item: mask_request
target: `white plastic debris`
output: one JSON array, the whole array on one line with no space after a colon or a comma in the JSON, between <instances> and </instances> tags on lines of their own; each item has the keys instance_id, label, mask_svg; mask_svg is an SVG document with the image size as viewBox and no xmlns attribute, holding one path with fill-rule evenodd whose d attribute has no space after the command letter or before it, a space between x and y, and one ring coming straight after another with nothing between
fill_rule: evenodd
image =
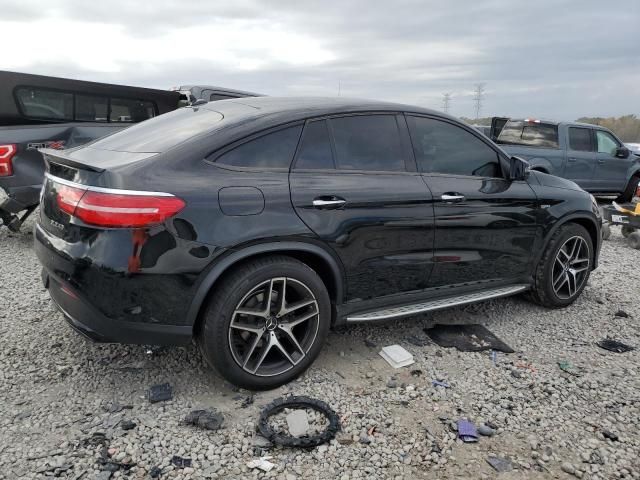
<instances>
[{"instance_id":1,"label":"white plastic debris","mask_svg":"<svg viewBox=\"0 0 640 480\"><path fill-rule=\"evenodd\" d=\"M305 410L296 409L291 412L287 414L286 419L290 435L296 437L300 437L306 434L309 430L308 416Z\"/></svg>"},{"instance_id":2,"label":"white plastic debris","mask_svg":"<svg viewBox=\"0 0 640 480\"><path fill-rule=\"evenodd\" d=\"M246 467L253 468L257 468L264 471L264 472L268 472L273 469L276 465L268 460L274 457L270 456L266 456L248 462Z\"/></svg>"},{"instance_id":3,"label":"white plastic debris","mask_svg":"<svg viewBox=\"0 0 640 480\"><path fill-rule=\"evenodd\" d=\"M399 368L404 367L410 365L414 363L413 356L405 349L399 345L391 345L389 346L383 347L379 354L394 368Z\"/></svg>"}]
</instances>

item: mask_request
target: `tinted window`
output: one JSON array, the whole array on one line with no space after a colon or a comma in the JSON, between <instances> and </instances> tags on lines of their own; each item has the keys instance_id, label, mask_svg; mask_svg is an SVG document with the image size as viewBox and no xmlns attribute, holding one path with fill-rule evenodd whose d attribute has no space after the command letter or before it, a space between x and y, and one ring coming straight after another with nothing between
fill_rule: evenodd
<instances>
[{"instance_id":1,"label":"tinted window","mask_svg":"<svg viewBox=\"0 0 640 480\"><path fill-rule=\"evenodd\" d=\"M24 87L16 89L16 96L22 113L27 117L58 120L73 120L73 94L50 90Z\"/></svg>"},{"instance_id":2,"label":"tinted window","mask_svg":"<svg viewBox=\"0 0 640 480\"><path fill-rule=\"evenodd\" d=\"M329 136L326 121L323 120L310 123L305 127L296 163L296 169L333 169L334 165Z\"/></svg>"},{"instance_id":3,"label":"tinted window","mask_svg":"<svg viewBox=\"0 0 640 480\"><path fill-rule=\"evenodd\" d=\"M139 100L125 99L120 99L112 98L111 103L110 122L132 122L136 123L156 116L154 106L151 102Z\"/></svg>"},{"instance_id":4,"label":"tinted window","mask_svg":"<svg viewBox=\"0 0 640 480\"><path fill-rule=\"evenodd\" d=\"M497 139L498 143L522 145L535 147L554 148L558 148L558 132L557 125L538 123L531 121L526 122L522 121L508 121L500 133Z\"/></svg>"},{"instance_id":5,"label":"tinted window","mask_svg":"<svg viewBox=\"0 0 640 480\"><path fill-rule=\"evenodd\" d=\"M330 119L335 143L336 161L337 168L376 171L405 171L406 165L399 131L395 116L391 115L364 115Z\"/></svg>"},{"instance_id":6,"label":"tinted window","mask_svg":"<svg viewBox=\"0 0 640 480\"><path fill-rule=\"evenodd\" d=\"M76 95L76 102L75 119L79 121L93 121L106 122L108 118L108 99L105 97L101 97L82 95Z\"/></svg>"},{"instance_id":7,"label":"tinted window","mask_svg":"<svg viewBox=\"0 0 640 480\"><path fill-rule=\"evenodd\" d=\"M586 128L569 127L569 146L571 150L578 151L592 151L591 138L591 130Z\"/></svg>"},{"instance_id":8,"label":"tinted window","mask_svg":"<svg viewBox=\"0 0 640 480\"><path fill-rule=\"evenodd\" d=\"M244 143L230 151L217 158L216 163L241 167L270 168L289 168L292 159L302 130L302 126L294 126L270 133Z\"/></svg>"},{"instance_id":9,"label":"tinted window","mask_svg":"<svg viewBox=\"0 0 640 480\"><path fill-rule=\"evenodd\" d=\"M617 148L620 146L616 140L608 133L600 130L596 130L597 149L598 153L607 153L613 155L615 155Z\"/></svg>"},{"instance_id":10,"label":"tinted window","mask_svg":"<svg viewBox=\"0 0 640 480\"><path fill-rule=\"evenodd\" d=\"M423 172L473 176L502 177L497 152L474 135L460 127L438 120L420 117L408 117L411 136L415 154L419 170Z\"/></svg>"}]
</instances>

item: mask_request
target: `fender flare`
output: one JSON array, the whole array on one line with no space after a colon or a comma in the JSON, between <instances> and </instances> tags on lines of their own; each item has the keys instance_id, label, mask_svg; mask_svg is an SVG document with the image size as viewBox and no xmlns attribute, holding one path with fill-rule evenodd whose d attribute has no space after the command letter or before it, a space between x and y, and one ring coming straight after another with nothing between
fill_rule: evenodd
<instances>
[{"instance_id":1,"label":"fender flare","mask_svg":"<svg viewBox=\"0 0 640 480\"><path fill-rule=\"evenodd\" d=\"M321 247L311 243L292 241L277 241L266 243L256 244L239 249L229 249L230 254L226 254L223 258L218 260L200 283L187 311L186 325L195 326L198 315L205 300L215 282L232 266L249 257L266 253L275 253L291 251L314 254L321 258L329 267L335 286L337 303L341 303L344 296L344 275L338 259Z\"/></svg>"},{"instance_id":2,"label":"fender flare","mask_svg":"<svg viewBox=\"0 0 640 480\"><path fill-rule=\"evenodd\" d=\"M594 245L594 261L593 268L597 267L598 253L598 247L601 242L600 227L597 218L594 214L586 212L575 212L577 213L572 213L558 219L546 233L543 239L543 246L535 256L533 267L536 268L542 257L554 233L563 225L575 220L586 220L592 223L596 229L597 233L596 243Z\"/></svg>"}]
</instances>

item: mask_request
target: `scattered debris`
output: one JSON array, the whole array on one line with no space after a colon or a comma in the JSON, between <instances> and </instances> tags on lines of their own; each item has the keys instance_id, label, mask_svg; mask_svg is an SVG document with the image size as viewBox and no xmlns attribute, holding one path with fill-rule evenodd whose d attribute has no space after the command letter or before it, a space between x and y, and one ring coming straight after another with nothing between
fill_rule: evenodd
<instances>
[{"instance_id":1,"label":"scattered debris","mask_svg":"<svg viewBox=\"0 0 640 480\"><path fill-rule=\"evenodd\" d=\"M289 447L314 447L326 443L335 437L340 428L340 421L338 415L325 402L304 396L293 396L285 398L277 398L270 404L265 407L261 413L258 426L259 431L265 438L278 445ZM324 431L319 434L302 437L296 437L276 432L269 423L270 417L281 412L286 409L312 409L322 414L329 420L328 425Z\"/></svg>"},{"instance_id":2,"label":"scattered debris","mask_svg":"<svg viewBox=\"0 0 640 480\"><path fill-rule=\"evenodd\" d=\"M565 360L562 360L558 362L558 364L559 368L563 371L571 375L576 376L581 376L582 372L576 367L572 365L569 361Z\"/></svg>"},{"instance_id":3,"label":"scattered debris","mask_svg":"<svg viewBox=\"0 0 640 480\"><path fill-rule=\"evenodd\" d=\"M624 318L629 318L630 316L626 311L622 310L619 310L615 312L614 316Z\"/></svg>"},{"instance_id":4,"label":"scattered debris","mask_svg":"<svg viewBox=\"0 0 640 480\"><path fill-rule=\"evenodd\" d=\"M371 340L367 338L365 338L364 341L365 345L370 348L376 348L377 346L377 344Z\"/></svg>"},{"instance_id":5,"label":"scattered debris","mask_svg":"<svg viewBox=\"0 0 640 480\"><path fill-rule=\"evenodd\" d=\"M623 353L634 350L636 348L623 343L619 341L607 338L596 343L596 345L603 349L616 353Z\"/></svg>"},{"instance_id":6,"label":"scattered debris","mask_svg":"<svg viewBox=\"0 0 640 480\"><path fill-rule=\"evenodd\" d=\"M387 383L387 388L397 388L398 386L398 382L396 378L393 377L389 379Z\"/></svg>"},{"instance_id":7,"label":"scattered debris","mask_svg":"<svg viewBox=\"0 0 640 480\"><path fill-rule=\"evenodd\" d=\"M490 351L492 363L495 365L493 366L497 366L497 352L496 350L492 350Z\"/></svg>"},{"instance_id":8,"label":"scattered debris","mask_svg":"<svg viewBox=\"0 0 640 480\"><path fill-rule=\"evenodd\" d=\"M489 426L485 424L479 426L477 430L480 435L490 437L494 435L495 433L495 429L494 429Z\"/></svg>"},{"instance_id":9,"label":"scattered debris","mask_svg":"<svg viewBox=\"0 0 640 480\"><path fill-rule=\"evenodd\" d=\"M343 379L347 379L346 378L341 372L337 371L335 373Z\"/></svg>"},{"instance_id":10,"label":"scattered debris","mask_svg":"<svg viewBox=\"0 0 640 480\"><path fill-rule=\"evenodd\" d=\"M309 430L308 416L305 410L297 409L287 414L286 419L290 435L296 437L301 437L307 434Z\"/></svg>"},{"instance_id":11,"label":"scattered debris","mask_svg":"<svg viewBox=\"0 0 640 480\"><path fill-rule=\"evenodd\" d=\"M192 459L190 458L185 458L175 455L171 458L171 462L175 467L180 468L187 468L191 467L192 463Z\"/></svg>"},{"instance_id":12,"label":"scattered debris","mask_svg":"<svg viewBox=\"0 0 640 480\"><path fill-rule=\"evenodd\" d=\"M445 388L450 388L450 386L447 382L439 380L435 379L437 380L432 380L432 386L435 386L433 387L439 386Z\"/></svg>"},{"instance_id":13,"label":"scattered debris","mask_svg":"<svg viewBox=\"0 0 640 480\"><path fill-rule=\"evenodd\" d=\"M214 410L194 410L187 415L184 420L184 423L192 425L209 430L219 430L222 426L225 417L220 413Z\"/></svg>"},{"instance_id":14,"label":"scattered debris","mask_svg":"<svg viewBox=\"0 0 640 480\"><path fill-rule=\"evenodd\" d=\"M486 350L497 350L506 353L514 353L514 350L497 337L485 327L479 324L467 325L446 325L438 324L432 328L428 328L423 331L438 345L447 348L454 347L461 351L470 352L474 352Z\"/></svg>"},{"instance_id":15,"label":"scattered debris","mask_svg":"<svg viewBox=\"0 0 640 480\"><path fill-rule=\"evenodd\" d=\"M394 368L399 368L404 367L410 365L414 363L413 356L409 352L399 345L391 345L389 346L383 347L379 354Z\"/></svg>"},{"instance_id":16,"label":"scattered debris","mask_svg":"<svg viewBox=\"0 0 640 480\"><path fill-rule=\"evenodd\" d=\"M497 472L502 473L509 472L513 470L513 466L512 462L508 459L500 457L490 456L486 460Z\"/></svg>"},{"instance_id":17,"label":"scattered debris","mask_svg":"<svg viewBox=\"0 0 640 480\"><path fill-rule=\"evenodd\" d=\"M148 394L148 398L151 403L155 403L163 401L171 400L173 393L171 385L167 383L163 384L155 385L149 389Z\"/></svg>"},{"instance_id":18,"label":"scattered debris","mask_svg":"<svg viewBox=\"0 0 640 480\"><path fill-rule=\"evenodd\" d=\"M618 435L608 430L602 430L602 433L604 437L611 440L612 441L618 441L619 439Z\"/></svg>"},{"instance_id":19,"label":"scattered debris","mask_svg":"<svg viewBox=\"0 0 640 480\"><path fill-rule=\"evenodd\" d=\"M244 398L241 404L241 408L246 408L254 403L254 396L252 393Z\"/></svg>"},{"instance_id":20,"label":"scattered debris","mask_svg":"<svg viewBox=\"0 0 640 480\"><path fill-rule=\"evenodd\" d=\"M457 423L457 428L458 436L463 442L468 443L473 443L478 441L478 433L476 428L474 424L468 420L460 419Z\"/></svg>"},{"instance_id":21,"label":"scattered debris","mask_svg":"<svg viewBox=\"0 0 640 480\"><path fill-rule=\"evenodd\" d=\"M162 468L161 468L158 466L153 466L149 471L149 476L152 478L159 478L162 473Z\"/></svg>"},{"instance_id":22,"label":"scattered debris","mask_svg":"<svg viewBox=\"0 0 640 480\"><path fill-rule=\"evenodd\" d=\"M114 401L103 405L103 409L105 412L112 413L118 413L124 409L132 409L134 405L123 405L118 402L118 401Z\"/></svg>"},{"instance_id":23,"label":"scattered debris","mask_svg":"<svg viewBox=\"0 0 640 480\"><path fill-rule=\"evenodd\" d=\"M123 420L120 424L121 428L126 431L134 429L137 425L136 423L130 420Z\"/></svg>"},{"instance_id":24,"label":"scattered debris","mask_svg":"<svg viewBox=\"0 0 640 480\"><path fill-rule=\"evenodd\" d=\"M411 344L415 346L422 347L426 346L430 344L430 342L429 338L425 336L411 335L406 337L405 338L404 340Z\"/></svg>"},{"instance_id":25,"label":"scattered debris","mask_svg":"<svg viewBox=\"0 0 640 480\"><path fill-rule=\"evenodd\" d=\"M258 459L252 460L247 463L247 467L254 469L257 468L265 472L271 471L276 465L268 460L274 457L270 456L265 456Z\"/></svg>"},{"instance_id":26,"label":"scattered debris","mask_svg":"<svg viewBox=\"0 0 640 480\"><path fill-rule=\"evenodd\" d=\"M411 370L410 373L412 376L417 377L421 376L423 373L423 371L419 369L413 369L415 370Z\"/></svg>"}]
</instances>

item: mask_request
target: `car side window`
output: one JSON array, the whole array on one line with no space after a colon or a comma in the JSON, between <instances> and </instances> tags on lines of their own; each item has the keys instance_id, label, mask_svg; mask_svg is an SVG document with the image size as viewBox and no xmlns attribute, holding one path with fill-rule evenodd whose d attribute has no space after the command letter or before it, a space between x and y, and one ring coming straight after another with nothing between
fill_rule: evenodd
<instances>
[{"instance_id":1,"label":"car side window","mask_svg":"<svg viewBox=\"0 0 640 480\"><path fill-rule=\"evenodd\" d=\"M502 177L498 154L495 150L471 133L462 128L446 122L434 119L422 117L408 116L407 118L418 168L420 172L471 176L492 177Z\"/></svg>"},{"instance_id":2,"label":"car side window","mask_svg":"<svg viewBox=\"0 0 640 480\"><path fill-rule=\"evenodd\" d=\"M302 130L302 125L297 125L272 132L248 141L223 154L216 159L216 163L221 164L239 167L268 168L289 168Z\"/></svg>"},{"instance_id":3,"label":"car side window","mask_svg":"<svg viewBox=\"0 0 640 480\"><path fill-rule=\"evenodd\" d=\"M75 120L80 121L107 122L109 109L108 100L106 97L84 95L76 94Z\"/></svg>"},{"instance_id":4,"label":"car side window","mask_svg":"<svg viewBox=\"0 0 640 480\"><path fill-rule=\"evenodd\" d=\"M616 140L607 132L599 130L596 130L597 150L598 153L605 153L615 155L617 148L620 146Z\"/></svg>"},{"instance_id":5,"label":"car side window","mask_svg":"<svg viewBox=\"0 0 640 480\"><path fill-rule=\"evenodd\" d=\"M593 151L591 140L591 129L587 128L569 127L569 146L571 150L576 151Z\"/></svg>"},{"instance_id":6,"label":"car side window","mask_svg":"<svg viewBox=\"0 0 640 480\"><path fill-rule=\"evenodd\" d=\"M305 126L295 166L296 169L334 169L334 163L330 140L327 125L325 120L316 121L310 122Z\"/></svg>"},{"instance_id":7,"label":"car side window","mask_svg":"<svg viewBox=\"0 0 640 480\"><path fill-rule=\"evenodd\" d=\"M377 171L406 171L405 157L399 129L395 115L356 115L329 119L335 144L335 162L338 169Z\"/></svg>"},{"instance_id":8,"label":"car side window","mask_svg":"<svg viewBox=\"0 0 640 480\"><path fill-rule=\"evenodd\" d=\"M27 87L21 87L15 90L16 98L21 110L25 117L66 121L71 121L74 117L74 99L72 93L59 91Z\"/></svg>"}]
</instances>

